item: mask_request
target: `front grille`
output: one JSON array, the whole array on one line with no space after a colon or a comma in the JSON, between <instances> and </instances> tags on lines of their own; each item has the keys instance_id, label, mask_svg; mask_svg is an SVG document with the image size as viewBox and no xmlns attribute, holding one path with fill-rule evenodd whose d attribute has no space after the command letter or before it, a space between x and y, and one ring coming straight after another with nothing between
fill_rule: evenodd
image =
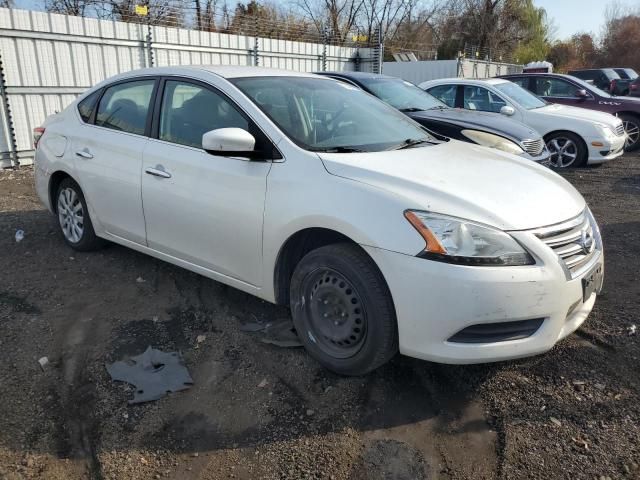
<instances>
[{"instance_id":1,"label":"front grille","mask_svg":"<svg viewBox=\"0 0 640 480\"><path fill-rule=\"evenodd\" d=\"M619 136L621 136L625 134L624 126L621 122L616 128L616 134Z\"/></svg>"},{"instance_id":2,"label":"front grille","mask_svg":"<svg viewBox=\"0 0 640 480\"><path fill-rule=\"evenodd\" d=\"M515 340L527 338L534 334L540 327L545 319L542 318L534 319L483 324L477 324L467 327L450 337L447 341L457 343L491 343Z\"/></svg>"},{"instance_id":3,"label":"front grille","mask_svg":"<svg viewBox=\"0 0 640 480\"><path fill-rule=\"evenodd\" d=\"M536 140L531 140L529 139L521 141L524 149L529 155L533 156L537 156L541 154L544 149L545 145L544 140L540 138Z\"/></svg>"},{"instance_id":4,"label":"front grille","mask_svg":"<svg viewBox=\"0 0 640 480\"><path fill-rule=\"evenodd\" d=\"M597 227L591 223L587 214L584 212L575 218L566 222L534 231L533 233L554 251L574 277L580 273L582 268L589 263L596 253L598 246L597 234L595 230Z\"/></svg>"}]
</instances>

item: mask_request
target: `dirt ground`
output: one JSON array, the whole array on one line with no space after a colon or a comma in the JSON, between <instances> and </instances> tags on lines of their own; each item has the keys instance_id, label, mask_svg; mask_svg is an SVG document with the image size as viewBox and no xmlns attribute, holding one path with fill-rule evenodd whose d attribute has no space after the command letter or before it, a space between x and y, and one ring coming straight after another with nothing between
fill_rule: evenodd
<instances>
[{"instance_id":1,"label":"dirt ground","mask_svg":"<svg viewBox=\"0 0 640 480\"><path fill-rule=\"evenodd\" d=\"M444 366L401 357L363 378L342 378L323 370L299 348L282 348L262 342L263 334L244 331L242 324L287 319L288 311L171 265L113 244L98 253L78 254L64 245L51 215L42 209L35 195L31 168L0 171L0 478L92 479L399 479L597 479L640 478L640 332L633 334L632 324L640 326L640 158L634 154L597 168L572 171L564 174L586 197L602 227L606 254L605 288L585 326L544 355L525 360L474 366ZM127 405L134 392L128 384L112 382L104 365L142 352L149 344L164 351L181 351L195 383L192 388L147 404ZM26 232L22 242L14 241L17 228ZM50 363L41 368L38 360L46 355Z\"/></svg>"}]
</instances>

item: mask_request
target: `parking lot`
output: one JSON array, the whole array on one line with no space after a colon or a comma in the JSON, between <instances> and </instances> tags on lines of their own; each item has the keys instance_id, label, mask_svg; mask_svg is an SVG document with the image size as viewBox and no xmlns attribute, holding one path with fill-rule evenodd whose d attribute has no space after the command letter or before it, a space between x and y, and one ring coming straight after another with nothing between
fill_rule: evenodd
<instances>
[{"instance_id":1,"label":"parking lot","mask_svg":"<svg viewBox=\"0 0 640 480\"><path fill-rule=\"evenodd\" d=\"M547 354L529 359L489 365L463 366L438 365L401 357L364 378L341 378L322 369L300 348L283 348L262 342L263 334L245 331L244 324L287 321L288 311L189 272L114 244L97 253L76 253L64 245L52 216L42 209L34 193L31 168L0 171L0 406L0 478L74 479L79 478L323 479L538 478L640 478L640 333L634 335L640 303L640 157L631 154L600 167L562 172L586 198L601 226L605 245L606 267L604 291L585 325ZM142 352L149 344L164 351L181 351L195 383L192 388L150 403L128 406L132 388L111 381L104 364ZM15 231L25 230L24 240L16 242ZM46 356L50 362L41 368L37 360Z\"/></svg>"}]
</instances>

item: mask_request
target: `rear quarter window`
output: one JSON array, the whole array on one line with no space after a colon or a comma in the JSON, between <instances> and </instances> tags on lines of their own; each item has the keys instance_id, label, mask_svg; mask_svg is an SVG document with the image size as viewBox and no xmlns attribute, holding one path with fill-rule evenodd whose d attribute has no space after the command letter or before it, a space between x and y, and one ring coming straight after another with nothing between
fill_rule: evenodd
<instances>
[{"instance_id":1,"label":"rear quarter window","mask_svg":"<svg viewBox=\"0 0 640 480\"><path fill-rule=\"evenodd\" d=\"M93 113L96 107L101 91L101 90L94 92L79 102L77 107L80 115L84 123L89 123Z\"/></svg>"}]
</instances>

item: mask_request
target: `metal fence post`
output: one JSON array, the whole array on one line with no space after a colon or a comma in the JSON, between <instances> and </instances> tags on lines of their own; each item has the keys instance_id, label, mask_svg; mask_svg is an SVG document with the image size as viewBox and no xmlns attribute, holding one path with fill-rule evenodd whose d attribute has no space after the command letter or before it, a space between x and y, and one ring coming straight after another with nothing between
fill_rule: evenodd
<instances>
[{"instance_id":1,"label":"metal fence post","mask_svg":"<svg viewBox=\"0 0 640 480\"><path fill-rule=\"evenodd\" d=\"M20 164L17 153L17 145L12 114L8 96L6 90L6 81L1 53L0 54L0 96L2 100L2 120L1 120L7 129L5 136L8 141L9 145L10 160L13 167L19 167Z\"/></svg>"},{"instance_id":2,"label":"metal fence post","mask_svg":"<svg viewBox=\"0 0 640 480\"><path fill-rule=\"evenodd\" d=\"M323 29L323 33L322 37L323 41L322 52L322 58L321 63L322 71L327 71L327 57L328 35L328 30L326 26Z\"/></svg>"},{"instance_id":3,"label":"metal fence post","mask_svg":"<svg viewBox=\"0 0 640 480\"><path fill-rule=\"evenodd\" d=\"M153 40L152 27L149 17L148 16L147 25L147 32L146 41L148 61L148 67L155 67L152 44Z\"/></svg>"},{"instance_id":4,"label":"metal fence post","mask_svg":"<svg viewBox=\"0 0 640 480\"><path fill-rule=\"evenodd\" d=\"M384 57L384 47L382 29L382 25L380 24L374 33L376 43L374 47L373 62L373 73L382 74Z\"/></svg>"}]
</instances>

